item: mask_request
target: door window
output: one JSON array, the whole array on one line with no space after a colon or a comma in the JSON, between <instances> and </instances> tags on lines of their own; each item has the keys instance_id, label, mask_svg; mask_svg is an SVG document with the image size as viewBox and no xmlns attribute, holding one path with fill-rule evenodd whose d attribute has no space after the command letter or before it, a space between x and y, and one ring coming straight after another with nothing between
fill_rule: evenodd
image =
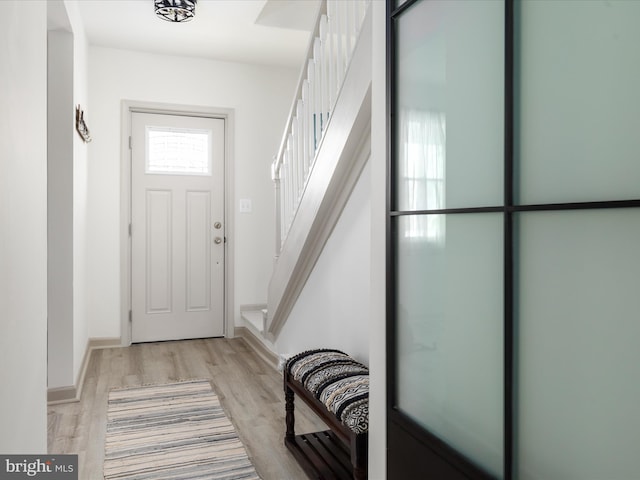
<instances>
[{"instance_id":1,"label":"door window","mask_svg":"<svg viewBox=\"0 0 640 480\"><path fill-rule=\"evenodd\" d=\"M201 130L146 126L146 133L147 151L145 173L150 174L196 175L211 175L211 157L210 153L212 138L212 130Z\"/></svg>"}]
</instances>

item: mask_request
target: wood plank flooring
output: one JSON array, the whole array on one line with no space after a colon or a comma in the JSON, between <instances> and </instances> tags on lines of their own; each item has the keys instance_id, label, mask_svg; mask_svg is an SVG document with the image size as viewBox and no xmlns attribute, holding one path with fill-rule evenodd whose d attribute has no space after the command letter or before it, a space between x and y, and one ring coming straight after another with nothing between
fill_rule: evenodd
<instances>
[{"instance_id":1,"label":"wood plank flooring","mask_svg":"<svg viewBox=\"0 0 640 480\"><path fill-rule=\"evenodd\" d=\"M50 406L48 410L48 446L50 454L79 454L79 478L83 480L99 480L103 478L104 442L106 427L107 394L112 387L170 382L192 378L210 379L227 415L234 425L257 471L263 480L303 480L307 477L283 443L285 424L284 396L281 375L265 362L240 338L230 339L209 339L140 344L125 348L110 348L93 351L86 375L81 400L77 402ZM328 428L299 400L296 404L296 432L313 432Z\"/></svg>"}]
</instances>

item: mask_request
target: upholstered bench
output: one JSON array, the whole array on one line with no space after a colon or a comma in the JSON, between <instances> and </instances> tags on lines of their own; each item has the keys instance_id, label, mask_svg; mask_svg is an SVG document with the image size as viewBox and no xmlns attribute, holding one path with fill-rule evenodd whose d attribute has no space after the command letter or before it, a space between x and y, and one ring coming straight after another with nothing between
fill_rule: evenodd
<instances>
[{"instance_id":1,"label":"upholstered bench","mask_svg":"<svg viewBox=\"0 0 640 480\"><path fill-rule=\"evenodd\" d=\"M293 454L309 476L314 479L367 479L369 374L367 367L342 352L335 350L323 349L306 351L292 357L287 361L284 371L284 383L286 410L286 424L285 445ZM326 424L331 430L295 436L294 393L306 403Z\"/></svg>"}]
</instances>

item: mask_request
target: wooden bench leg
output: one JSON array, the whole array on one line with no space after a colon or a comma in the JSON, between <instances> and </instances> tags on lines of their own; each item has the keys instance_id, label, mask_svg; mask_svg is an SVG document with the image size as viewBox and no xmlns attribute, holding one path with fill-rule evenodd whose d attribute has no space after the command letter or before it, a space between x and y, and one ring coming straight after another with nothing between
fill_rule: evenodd
<instances>
[{"instance_id":1,"label":"wooden bench leg","mask_svg":"<svg viewBox=\"0 0 640 480\"><path fill-rule=\"evenodd\" d=\"M294 393L292 389L285 385L285 409L286 415L285 419L286 423L286 428L285 441L289 441L293 442L295 435L295 426L294 403Z\"/></svg>"},{"instance_id":2,"label":"wooden bench leg","mask_svg":"<svg viewBox=\"0 0 640 480\"><path fill-rule=\"evenodd\" d=\"M368 476L368 436L355 436L351 442L351 461L353 469L353 476L354 480L366 480Z\"/></svg>"}]
</instances>

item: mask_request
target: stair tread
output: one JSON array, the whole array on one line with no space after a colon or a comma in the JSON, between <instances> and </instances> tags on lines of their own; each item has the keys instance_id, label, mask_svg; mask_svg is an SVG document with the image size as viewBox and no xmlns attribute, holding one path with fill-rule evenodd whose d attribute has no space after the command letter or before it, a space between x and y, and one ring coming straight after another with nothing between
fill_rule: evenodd
<instances>
[{"instance_id":1,"label":"stair tread","mask_svg":"<svg viewBox=\"0 0 640 480\"><path fill-rule=\"evenodd\" d=\"M262 310L249 310L242 312L242 318L252 326L260 333L264 333L264 318Z\"/></svg>"}]
</instances>

